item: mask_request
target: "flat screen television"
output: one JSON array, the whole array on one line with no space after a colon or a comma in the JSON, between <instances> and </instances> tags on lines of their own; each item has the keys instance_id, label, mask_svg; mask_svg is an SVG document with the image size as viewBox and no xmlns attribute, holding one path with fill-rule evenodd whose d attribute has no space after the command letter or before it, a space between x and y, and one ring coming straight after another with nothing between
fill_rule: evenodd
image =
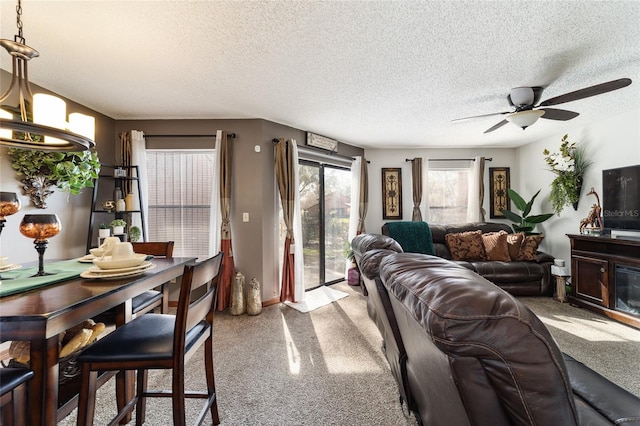
<instances>
[{"instance_id":1,"label":"flat screen television","mask_svg":"<svg viewBox=\"0 0 640 426\"><path fill-rule=\"evenodd\" d=\"M603 193L602 214L605 228L611 231L612 236L621 238L630 237L635 239L640 237L640 165L634 165L625 167L603 170Z\"/></svg>"}]
</instances>

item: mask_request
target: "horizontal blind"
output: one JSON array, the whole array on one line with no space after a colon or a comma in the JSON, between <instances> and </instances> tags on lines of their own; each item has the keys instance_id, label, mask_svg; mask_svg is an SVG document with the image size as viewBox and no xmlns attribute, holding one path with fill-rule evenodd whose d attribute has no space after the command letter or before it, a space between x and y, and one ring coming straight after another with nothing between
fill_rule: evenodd
<instances>
[{"instance_id":1,"label":"horizontal blind","mask_svg":"<svg viewBox=\"0 0 640 426\"><path fill-rule=\"evenodd\" d=\"M174 257L194 256L205 259L209 252L209 240L212 186L216 180L215 150L183 151L162 151L148 150L147 155L147 164L149 180L149 236L151 241L175 241Z\"/></svg>"}]
</instances>

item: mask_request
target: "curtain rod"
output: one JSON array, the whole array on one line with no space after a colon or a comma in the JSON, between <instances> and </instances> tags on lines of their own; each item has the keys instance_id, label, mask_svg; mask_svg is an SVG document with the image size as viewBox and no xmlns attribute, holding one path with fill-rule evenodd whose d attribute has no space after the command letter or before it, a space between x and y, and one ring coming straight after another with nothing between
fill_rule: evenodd
<instances>
[{"instance_id":1,"label":"curtain rod","mask_svg":"<svg viewBox=\"0 0 640 426\"><path fill-rule=\"evenodd\" d=\"M211 137L216 138L216 134L145 134L146 139L150 137L153 138L209 138ZM226 137L234 138L236 137L236 133L229 133Z\"/></svg>"},{"instance_id":2,"label":"curtain rod","mask_svg":"<svg viewBox=\"0 0 640 426\"><path fill-rule=\"evenodd\" d=\"M475 161L475 159L473 158L469 158L449 159L435 159L429 158L428 161ZM412 159L407 159L409 158L405 159L406 162L410 162L414 160ZM492 161L492 158L485 158L485 161Z\"/></svg>"}]
</instances>

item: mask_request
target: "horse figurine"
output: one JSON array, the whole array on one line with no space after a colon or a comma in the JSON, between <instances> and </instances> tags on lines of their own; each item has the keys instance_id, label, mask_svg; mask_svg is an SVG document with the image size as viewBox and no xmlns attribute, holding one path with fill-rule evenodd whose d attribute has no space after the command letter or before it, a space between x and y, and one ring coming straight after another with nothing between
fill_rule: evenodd
<instances>
[{"instance_id":1,"label":"horse figurine","mask_svg":"<svg viewBox=\"0 0 640 426\"><path fill-rule=\"evenodd\" d=\"M594 195L596 198L597 204L593 204L588 216L580 221L580 226L579 230L582 235L584 228L590 229L594 229L598 228L601 232L604 228L603 224L603 220L601 214L601 210L600 200L598 195L593 187L586 195Z\"/></svg>"}]
</instances>

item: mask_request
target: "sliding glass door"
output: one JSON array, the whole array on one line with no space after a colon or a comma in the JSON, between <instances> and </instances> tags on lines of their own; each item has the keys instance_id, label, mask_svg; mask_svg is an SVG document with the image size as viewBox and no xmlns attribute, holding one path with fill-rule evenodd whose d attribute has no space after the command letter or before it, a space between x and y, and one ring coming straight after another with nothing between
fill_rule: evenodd
<instances>
[{"instance_id":1,"label":"sliding glass door","mask_svg":"<svg viewBox=\"0 0 640 426\"><path fill-rule=\"evenodd\" d=\"M310 289L340 281L345 279L345 253L348 243L348 234L350 207L351 173L349 169L301 160L299 165L300 183L299 187L301 204L303 245L304 251L305 288Z\"/></svg>"}]
</instances>

